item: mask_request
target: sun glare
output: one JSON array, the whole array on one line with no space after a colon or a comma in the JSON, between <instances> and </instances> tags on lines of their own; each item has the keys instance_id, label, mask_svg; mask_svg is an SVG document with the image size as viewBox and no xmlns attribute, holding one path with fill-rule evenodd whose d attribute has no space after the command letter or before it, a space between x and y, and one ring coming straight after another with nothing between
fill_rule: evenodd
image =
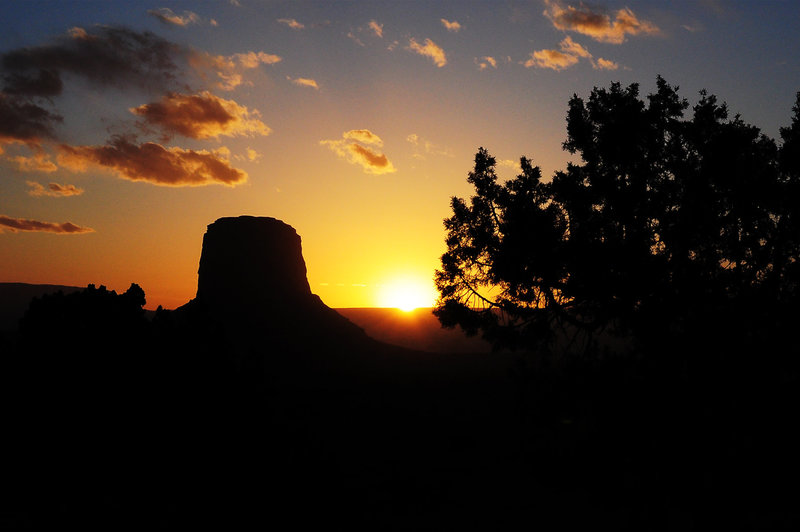
<instances>
[{"instance_id":1,"label":"sun glare","mask_svg":"<svg viewBox=\"0 0 800 532\"><path fill-rule=\"evenodd\" d=\"M380 306L391 308L396 308L405 312L409 312L419 308L427 308L433 306L436 298L436 294L431 283L413 279L399 279L383 285L380 294Z\"/></svg>"}]
</instances>

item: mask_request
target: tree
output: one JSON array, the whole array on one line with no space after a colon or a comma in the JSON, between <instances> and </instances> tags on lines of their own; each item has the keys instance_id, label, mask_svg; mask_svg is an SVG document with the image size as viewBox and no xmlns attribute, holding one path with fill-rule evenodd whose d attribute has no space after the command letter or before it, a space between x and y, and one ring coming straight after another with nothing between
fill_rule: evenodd
<instances>
[{"instance_id":1,"label":"tree","mask_svg":"<svg viewBox=\"0 0 800 532\"><path fill-rule=\"evenodd\" d=\"M452 197L452 216L444 221L447 248L435 277L440 296L435 312L444 326L460 326L469 334L480 332L497 347L591 351L599 334L605 332L632 339L638 345L653 345L668 337L684 338L737 332L763 337L774 332L774 323L796 306L800 225L796 212L800 175L800 92L791 126L781 130L782 146L736 116L730 120L727 107L703 90L688 119L683 116L690 104L659 76L656 92L641 100L638 84L593 89L587 102L574 94L568 104L566 151L580 156L581 164L570 164L545 183L539 169L523 156L520 175L501 185L497 180L495 159L480 147L468 180L476 189L469 201Z\"/></svg>"}]
</instances>

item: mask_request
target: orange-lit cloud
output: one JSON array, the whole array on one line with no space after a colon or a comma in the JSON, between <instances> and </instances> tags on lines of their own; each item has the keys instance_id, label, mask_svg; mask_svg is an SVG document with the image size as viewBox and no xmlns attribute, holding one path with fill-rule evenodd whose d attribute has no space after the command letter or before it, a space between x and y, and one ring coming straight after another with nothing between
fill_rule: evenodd
<instances>
[{"instance_id":1,"label":"orange-lit cloud","mask_svg":"<svg viewBox=\"0 0 800 532\"><path fill-rule=\"evenodd\" d=\"M497 65L497 62L495 58L490 56L486 56L475 59L475 62L478 66L479 70L484 70L488 68L496 69Z\"/></svg>"},{"instance_id":2,"label":"orange-lit cloud","mask_svg":"<svg viewBox=\"0 0 800 532\"><path fill-rule=\"evenodd\" d=\"M456 21L449 21L444 18L440 19L443 26L450 32L458 32L462 27L460 23Z\"/></svg>"},{"instance_id":3,"label":"orange-lit cloud","mask_svg":"<svg viewBox=\"0 0 800 532\"><path fill-rule=\"evenodd\" d=\"M15 164L20 171L27 172L38 172L51 173L57 170L57 166L51 161L49 155L40 149L31 156L21 156L9 157L8 160Z\"/></svg>"},{"instance_id":4,"label":"orange-lit cloud","mask_svg":"<svg viewBox=\"0 0 800 532\"><path fill-rule=\"evenodd\" d=\"M83 194L84 190L75 186L76 185L66 184L62 185L57 183L50 182L47 188L37 182L30 181L26 181L26 183L29 187L28 194L35 197L47 196L54 197L63 197L74 196Z\"/></svg>"},{"instance_id":5,"label":"orange-lit cloud","mask_svg":"<svg viewBox=\"0 0 800 532\"><path fill-rule=\"evenodd\" d=\"M58 223L47 222L18 218L14 218L3 215L0 215L0 234L4 231L13 233L18 231L35 232L47 232L61 234L81 234L94 232L92 228L78 226L70 222Z\"/></svg>"},{"instance_id":6,"label":"orange-lit cloud","mask_svg":"<svg viewBox=\"0 0 800 532\"><path fill-rule=\"evenodd\" d=\"M577 7L569 5L564 6L558 1L546 0L546 8L543 14L551 20L555 28L564 31L574 31L588 36L597 41L618 44L624 43L628 35L654 35L660 32L659 28L649 21L641 20L628 8L623 8L610 15L603 10L588 6L582 3Z\"/></svg>"},{"instance_id":7,"label":"orange-lit cloud","mask_svg":"<svg viewBox=\"0 0 800 532\"><path fill-rule=\"evenodd\" d=\"M436 44L431 40L426 38L423 45L419 44L414 38L411 38L407 49L420 55L428 57L433 61L436 66L441 68L447 64L446 54L443 49Z\"/></svg>"},{"instance_id":8,"label":"orange-lit cloud","mask_svg":"<svg viewBox=\"0 0 800 532\"><path fill-rule=\"evenodd\" d=\"M143 181L162 186L202 186L212 184L220 184L232 186L246 182L248 175L243 171L232 167L228 160L226 149L211 152L204 150L192 150L175 147L165 147L159 144L150 142L136 144L123 137L115 137L106 146L71 146L62 144L59 149L58 161L60 165L75 171L85 171L90 166L104 168L114 171L119 177L134 181Z\"/></svg>"},{"instance_id":9,"label":"orange-lit cloud","mask_svg":"<svg viewBox=\"0 0 800 532\"><path fill-rule=\"evenodd\" d=\"M255 68L262 64L271 65L279 62L283 59L278 55L252 51L244 53L238 53L228 56L214 55L203 52L193 51L188 58L189 63L196 71L202 75L209 71L218 77L221 81L216 84L217 88L224 90L232 90L243 84L243 76L241 71Z\"/></svg>"},{"instance_id":10,"label":"orange-lit cloud","mask_svg":"<svg viewBox=\"0 0 800 532\"><path fill-rule=\"evenodd\" d=\"M292 18L287 19L285 18L276 20L280 23L285 25L294 30L300 30L305 28L305 25Z\"/></svg>"},{"instance_id":11,"label":"orange-lit cloud","mask_svg":"<svg viewBox=\"0 0 800 532\"><path fill-rule=\"evenodd\" d=\"M360 165L366 173L379 174L391 173L397 171L385 154L375 152L369 145L379 147L384 143L379 136L366 129L346 131L340 140L321 140L320 144L329 148L342 158L346 159L349 163Z\"/></svg>"},{"instance_id":12,"label":"orange-lit cloud","mask_svg":"<svg viewBox=\"0 0 800 532\"><path fill-rule=\"evenodd\" d=\"M297 77L299 78L292 78L287 75L287 80L297 85L302 86L310 87L319 90L319 85L314 79Z\"/></svg>"},{"instance_id":13,"label":"orange-lit cloud","mask_svg":"<svg viewBox=\"0 0 800 532\"><path fill-rule=\"evenodd\" d=\"M382 38L383 36L383 29L384 25L380 24L376 21L375 20L371 20L368 25L368 26L373 32L376 36Z\"/></svg>"},{"instance_id":14,"label":"orange-lit cloud","mask_svg":"<svg viewBox=\"0 0 800 532\"><path fill-rule=\"evenodd\" d=\"M532 52L527 60L523 62L524 67L529 67L547 68L558 71L568 68L578 63L581 58L589 59L594 69L601 70L615 70L620 66L612 61L600 58L596 62L591 53L584 47L567 36L559 44L560 50L548 49L540 50Z\"/></svg>"},{"instance_id":15,"label":"orange-lit cloud","mask_svg":"<svg viewBox=\"0 0 800 532\"><path fill-rule=\"evenodd\" d=\"M593 67L598 70L616 70L619 68L619 64L615 62L603 58L599 58L593 63Z\"/></svg>"},{"instance_id":16,"label":"orange-lit cloud","mask_svg":"<svg viewBox=\"0 0 800 532\"><path fill-rule=\"evenodd\" d=\"M184 11L184 15L178 15L168 8L164 7L161 8L148 10L147 13L165 24L183 27L187 26L191 24L196 24L200 22L200 18L196 13L189 11Z\"/></svg>"},{"instance_id":17,"label":"orange-lit cloud","mask_svg":"<svg viewBox=\"0 0 800 532\"><path fill-rule=\"evenodd\" d=\"M424 154L433 155L438 155L451 157L455 156L447 149L441 148L428 140L421 138L418 134L412 133L407 136L405 139L415 147L415 152L411 155L415 158L420 159L425 159Z\"/></svg>"},{"instance_id":18,"label":"orange-lit cloud","mask_svg":"<svg viewBox=\"0 0 800 532\"><path fill-rule=\"evenodd\" d=\"M270 129L260 120L258 111L239 105L235 101L223 99L205 91L198 94L183 94L169 93L159 102L154 102L130 109L131 112L143 118L147 125L159 126L163 131L197 139L215 138L221 136L242 136L265 135L270 134Z\"/></svg>"}]
</instances>

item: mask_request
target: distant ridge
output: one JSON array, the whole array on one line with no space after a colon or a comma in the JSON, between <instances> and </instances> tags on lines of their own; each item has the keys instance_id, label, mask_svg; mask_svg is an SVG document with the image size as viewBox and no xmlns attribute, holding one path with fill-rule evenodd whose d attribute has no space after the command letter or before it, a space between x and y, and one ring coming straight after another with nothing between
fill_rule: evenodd
<instances>
[{"instance_id":1,"label":"distant ridge","mask_svg":"<svg viewBox=\"0 0 800 532\"><path fill-rule=\"evenodd\" d=\"M50 284L4 283L0 283L0 332L8 332L16 330L19 320L24 314L33 298L55 293L60 291L66 294L82 290L82 287Z\"/></svg>"}]
</instances>

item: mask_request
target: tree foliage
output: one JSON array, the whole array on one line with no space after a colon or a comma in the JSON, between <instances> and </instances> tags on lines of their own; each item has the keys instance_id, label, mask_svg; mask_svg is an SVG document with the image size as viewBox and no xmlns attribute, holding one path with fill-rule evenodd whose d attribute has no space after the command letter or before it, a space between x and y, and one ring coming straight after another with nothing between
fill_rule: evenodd
<instances>
[{"instance_id":1,"label":"tree foliage","mask_svg":"<svg viewBox=\"0 0 800 532\"><path fill-rule=\"evenodd\" d=\"M435 312L444 326L460 326L472 334L479 331L497 347L552 348L579 350L593 349L598 334L608 332L651 345L665 338L739 331L764 336L788 319L798 297L800 234L800 92L790 126L781 129L781 146L738 116L730 117L727 106L703 90L692 110L675 88L659 77L656 91L641 99L638 84L593 89L587 101L574 94L568 105L565 150L581 159L544 182L539 168L523 156L520 175L502 184L497 181L495 158L481 147L468 178L476 193L468 200L452 197L452 216L445 220L447 250L435 275L440 297Z\"/></svg>"}]
</instances>

